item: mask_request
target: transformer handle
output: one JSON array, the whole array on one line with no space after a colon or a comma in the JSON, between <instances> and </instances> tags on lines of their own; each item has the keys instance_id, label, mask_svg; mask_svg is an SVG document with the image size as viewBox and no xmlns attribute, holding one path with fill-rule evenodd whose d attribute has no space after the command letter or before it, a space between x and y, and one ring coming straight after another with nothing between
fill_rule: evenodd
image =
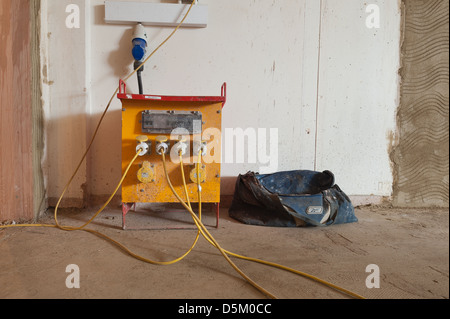
<instances>
[{"instance_id":1,"label":"transformer handle","mask_svg":"<svg viewBox=\"0 0 450 319\"><path fill-rule=\"evenodd\" d=\"M227 84L226 82L224 83L223 84L221 88L221 95L224 99L223 104L222 102L222 107L223 109L226 103L227 97Z\"/></svg>"},{"instance_id":2,"label":"transformer handle","mask_svg":"<svg viewBox=\"0 0 450 319\"><path fill-rule=\"evenodd\" d=\"M119 93L121 94L125 94L126 92L126 83L121 79L120 78L119 85Z\"/></svg>"}]
</instances>

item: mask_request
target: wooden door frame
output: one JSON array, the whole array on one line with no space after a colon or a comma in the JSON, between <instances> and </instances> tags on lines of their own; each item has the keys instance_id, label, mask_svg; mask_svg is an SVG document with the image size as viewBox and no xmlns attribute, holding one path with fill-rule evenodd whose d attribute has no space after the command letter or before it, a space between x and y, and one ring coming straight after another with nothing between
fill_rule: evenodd
<instances>
[{"instance_id":1,"label":"wooden door frame","mask_svg":"<svg viewBox=\"0 0 450 319\"><path fill-rule=\"evenodd\" d=\"M9 222L35 221L39 215L45 208L45 193L41 165L43 146L43 130L41 92L40 87L39 22L40 0L1 0L0 5L0 35L2 39L2 45L0 49L0 95L1 99L0 120L0 195L1 199L0 212L0 223Z\"/></svg>"}]
</instances>

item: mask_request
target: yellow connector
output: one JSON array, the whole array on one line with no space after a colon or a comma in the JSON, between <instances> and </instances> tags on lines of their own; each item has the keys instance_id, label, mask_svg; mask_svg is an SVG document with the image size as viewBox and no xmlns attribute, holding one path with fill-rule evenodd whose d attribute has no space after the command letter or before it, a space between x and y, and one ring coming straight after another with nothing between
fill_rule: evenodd
<instances>
[{"instance_id":1,"label":"yellow connector","mask_svg":"<svg viewBox=\"0 0 450 319\"><path fill-rule=\"evenodd\" d=\"M146 184L150 183L155 182L155 174L154 167L150 162L146 161L144 161L142 165L142 168L138 171L137 176L138 180L142 183Z\"/></svg>"},{"instance_id":2,"label":"yellow connector","mask_svg":"<svg viewBox=\"0 0 450 319\"><path fill-rule=\"evenodd\" d=\"M158 136L156 139L157 144L156 147L156 153L159 155L163 154L161 153L167 154L169 150L169 145L168 138L165 136Z\"/></svg>"},{"instance_id":3,"label":"yellow connector","mask_svg":"<svg viewBox=\"0 0 450 319\"><path fill-rule=\"evenodd\" d=\"M137 136L137 138L138 144L136 148L136 152L139 152L140 150L140 156L144 156L150 153L150 147L149 143L147 143L149 140L148 136L142 135L139 136Z\"/></svg>"},{"instance_id":4,"label":"yellow connector","mask_svg":"<svg viewBox=\"0 0 450 319\"><path fill-rule=\"evenodd\" d=\"M147 142L149 140L148 136L144 135L141 135L136 138L138 142L143 143Z\"/></svg>"},{"instance_id":5,"label":"yellow connector","mask_svg":"<svg viewBox=\"0 0 450 319\"><path fill-rule=\"evenodd\" d=\"M197 163L195 167L195 168L191 170L190 174L190 178L191 182L196 184L198 183L197 174L197 166L199 169L200 179L200 183L204 183L206 180L206 169L205 165L201 165L199 168Z\"/></svg>"}]
</instances>

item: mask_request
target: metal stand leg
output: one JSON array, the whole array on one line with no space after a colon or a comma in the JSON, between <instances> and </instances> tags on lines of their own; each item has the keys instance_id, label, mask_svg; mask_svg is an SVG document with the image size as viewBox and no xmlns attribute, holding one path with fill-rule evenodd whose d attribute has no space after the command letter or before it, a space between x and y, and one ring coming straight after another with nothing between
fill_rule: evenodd
<instances>
[{"instance_id":1,"label":"metal stand leg","mask_svg":"<svg viewBox=\"0 0 450 319\"><path fill-rule=\"evenodd\" d=\"M220 207L220 203L215 203L216 217L216 228L219 228L219 223Z\"/></svg>"},{"instance_id":2,"label":"metal stand leg","mask_svg":"<svg viewBox=\"0 0 450 319\"><path fill-rule=\"evenodd\" d=\"M131 210L135 210L136 208L136 203L122 203L122 229L125 230L127 229L126 222L126 216L129 212ZM213 205L216 216L216 228L219 228L220 207L220 203L214 203ZM190 227L180 226L174 226L176 225L164 228L158 227L153 228L151 227L146 229L190 229ZM142 228L137 228L140 229Z\"/></svg>"},{"instance_id":3,"label":"metal stand leg","mask_svg":"<svg viewBox=\"0 0 450 319\"><path fill-rule=\"evenodd\" d=\"M136 207L136 203L122 203L122 229L125 230L126 228L126 216L129 211L133 208L135 209Z\"/></svg>"}]
</instances>

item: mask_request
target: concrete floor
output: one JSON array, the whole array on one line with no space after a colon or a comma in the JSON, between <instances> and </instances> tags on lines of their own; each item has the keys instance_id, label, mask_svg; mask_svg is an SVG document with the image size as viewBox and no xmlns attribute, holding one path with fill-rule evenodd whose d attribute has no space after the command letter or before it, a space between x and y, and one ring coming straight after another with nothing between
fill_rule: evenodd
<instances>
[{"instance_id":1,"label":"concrete floor","mask_svg":"<svg viewBox=\"0 0 450 319\"><path fill-rule=\"evenodd\" d=\"M236 253L278 263L311 274L371 299L449 299L449 213L447 209L401 209L367 206L355 209L359 223L333 226L326 228L268 228L244 225L229 218L226 209L222 209L219 229L210 229L213 235L223 248ZM201 238L194 250L182 261L170 266L156 266L135 259L113 244L88 232L67 232L52 228L16 228L0 230L0 299L19 298L48 299L60 298L117 299L261 299L266 298L236 273L214 247ZM192 230L121 230L121 209L109 207L88 227L102 232L118 241L136 253L152 260L165 261L174 259L185 253L194 240L196 232ZM308 279L277 269L237 259L233 259L240 268L256 282L281 299L340 299L348 296ZM137 212L128 216L128 225L155 226L174 225L176 219L184 220L185 212L172 212L173 209L151 208L157 212L150 212L148 208L138 207ZM59 219L63 225L79 225L92 216L93 210L83 211L65 210L60 212ZM80 270L80 289L66 288L66 267L70 264L77 264ZM368 264L377 264L380 270L380 288L367 289L366 283ZM215 218L211 212L203 212L205 224L214 226ZM50 211L40 222L53 224L53 215Z\"/></svg>"}]
</instances>

